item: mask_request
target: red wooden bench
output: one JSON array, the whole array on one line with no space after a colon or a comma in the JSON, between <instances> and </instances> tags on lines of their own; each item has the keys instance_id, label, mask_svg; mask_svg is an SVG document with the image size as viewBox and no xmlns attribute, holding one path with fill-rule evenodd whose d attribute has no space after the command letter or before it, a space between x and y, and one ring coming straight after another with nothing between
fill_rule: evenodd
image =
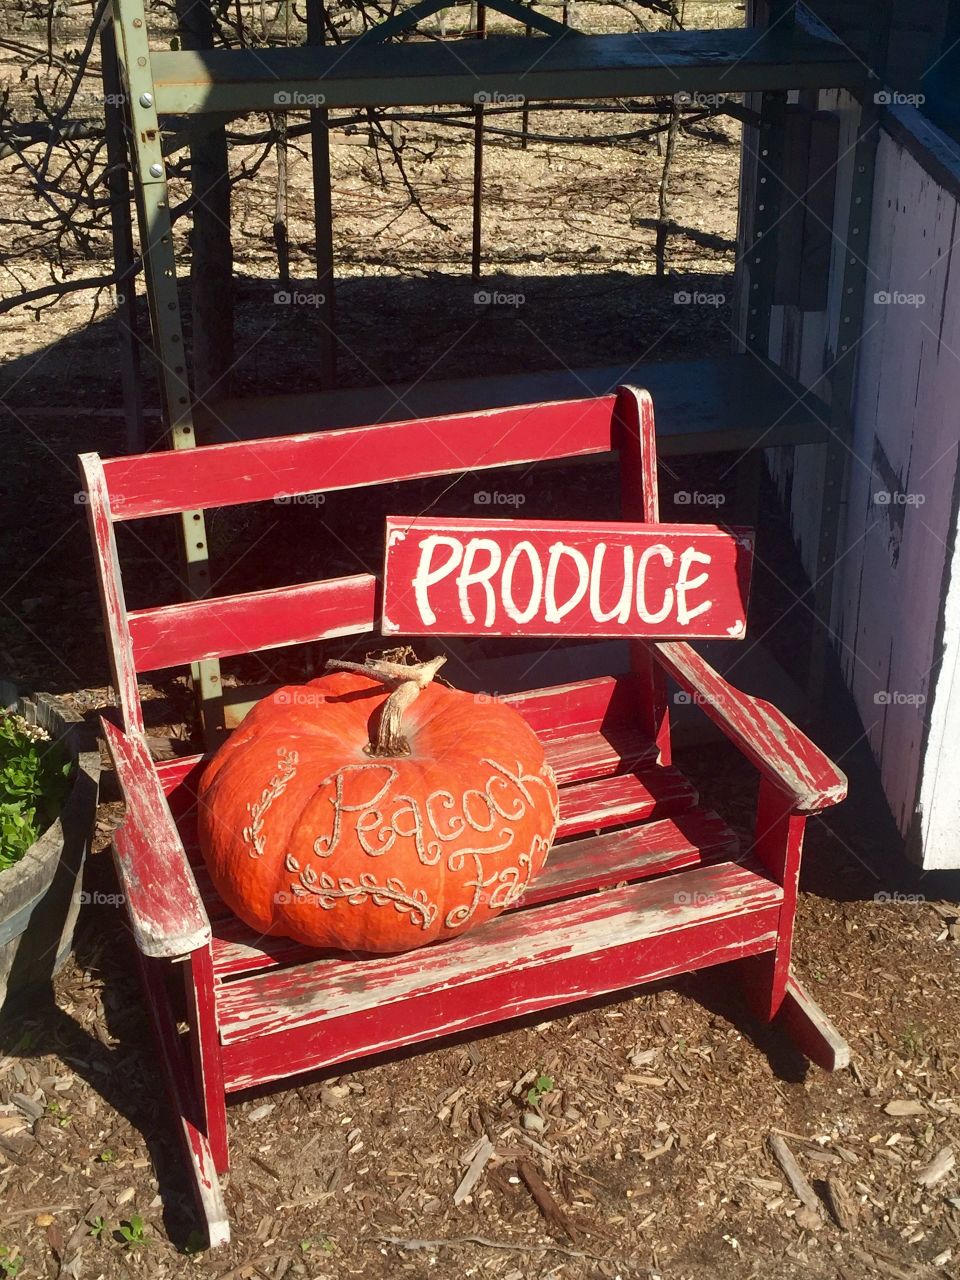
<instances>
[{"instance_id":1,"label":"red wooden bench","mask_svg":"<svg viewBox=\"0 0 960 1280\"><path fill-rule=\"evenodd\" d=\"M117 522L295 495L619 450L624 519L658 522L652 404L645 393L623 388L614 396L105 460L90 454L81 458L122 730L106 718L103 725L127 807L113 847L166 1073L213 1245L229 1238L218 1175L228 1168L226 1096L254 1086L711 965L731 962L761 1019L779 1019L808 1057L829 1070L847 1064L848 1048L790 971L790 952L805 818L844 798L844 775L773 706L735 690L686 643L633 641L630 673L517 694L509 699L542 738L561 787L559 834L546 868L518 907L475 933L400 957L360 958L313 953L288 940L258 937L228 912L213 890L196 848L194 787L205 760L199 756L154 764L145 739L136 673L380 628L377 578L365 573L298 586L127 612L113 532ZM693 698L761 773L755 840L745 854L723 819L700 805L696 791L672 763L665 675ZM178 1030L183 1008L175 985L186 984L188 1033Z\"/></svg>"}]
</instances>

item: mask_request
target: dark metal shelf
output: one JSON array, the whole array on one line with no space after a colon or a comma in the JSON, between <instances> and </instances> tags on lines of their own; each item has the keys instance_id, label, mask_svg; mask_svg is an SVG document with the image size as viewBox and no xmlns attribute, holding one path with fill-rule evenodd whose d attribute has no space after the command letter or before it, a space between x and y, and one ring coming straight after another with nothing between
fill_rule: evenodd
<instances>
[{"instance_id":1,"label":"dark metal shelf","mask_svg":"<svg viewBox=\"0 0 960 1280\"><path fill-rule=\"evenodd\" d=\"M658 449L663 456L739 451L783 445L823 443L828 435L829 409L821 400L784 373L750 353L708 359L451 380L425 381L392 387L381 385L314 393L228 399L217 403L211 414L198 404L196 414L205 442L330 429L555 400L611 394L621 382L649 389L656 410Z\"/></svg>"},{"instance_id":2,"label":"dark metal shelf","mask_svg":"<svg viewBox=\"0 0 960 1280\"><path fill-rule=\"evenodd\" d=\"M477 93L554 100L688 93L731 94L749 91L857 87L865 81L865 69L842 45L819 39L796 27L763 33L750 29L587 36L571 30L562 37L498 37L485 40L431 41L379 44L360 38L345 46L164 52L151 53L158 112L163 114L295 110L319 105L329 107L432 105L472 101Z\"/></svg>"}]
</instances>

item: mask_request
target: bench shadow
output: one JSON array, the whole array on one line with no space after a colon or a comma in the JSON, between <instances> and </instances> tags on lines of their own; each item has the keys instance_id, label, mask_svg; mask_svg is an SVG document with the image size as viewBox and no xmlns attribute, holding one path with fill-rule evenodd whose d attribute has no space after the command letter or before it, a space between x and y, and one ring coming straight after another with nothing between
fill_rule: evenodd
<instances>
[{"instance_id":1,"label":"bench shadow","mask_svg":"<svg viewBox=\"0 0 960 1280\"><path fill-rule=\"evenodd\" d=\"M121 906L85 906L75 936L75 968L64 971L53 984L37 985L0 1015L0 1054L27 1063L52 1055L58 1058L141 1136L157 1178L164 1229L178 1251L195 1243L198 1224L190 1181L160 1072L153 1069L157 1055L131 949L134 944ZM89 892L107 897L118 892L111 868L97 867L85 880ZM95 1006L94 985L81 981L84 974L97 974L102 980L103 1010L83 1020L79 1010ZM18 1163L22 1158L6 1147L6 1157ZM93 1192L82 1212L89 1212L97 1197ZM87 1157L92 1163L99 1151L90 1146ZM68 1012L63 1003L69 1003L77 1012Z\"/></svg>"}]
</instances>

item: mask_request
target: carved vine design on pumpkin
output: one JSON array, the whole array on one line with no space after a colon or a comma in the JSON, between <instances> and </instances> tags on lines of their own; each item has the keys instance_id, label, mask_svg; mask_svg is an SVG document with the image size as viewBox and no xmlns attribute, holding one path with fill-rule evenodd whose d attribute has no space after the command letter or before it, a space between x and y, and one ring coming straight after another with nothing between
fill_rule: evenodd
<instances>
[{"instance_id":1,"label":"carved vine design on pumpkin","mask_svg":"<svg viewBox=\"0 0 960 1280\"><path fill-rule=\"evenodd\" d=\"M285 861L286 869L293 874L299 874L299 884L291 884L291 892L300 900L312 895L320 907L329 910L334 908L340 899L352 905L360 905L369 900L377 907L392 904L399 913L410 915L412 925L419 921L421 929L427 930L435 919L438 911L437 905L429 901L424 889L409 893L397 877L388 877L385 884L379 884L372 873L362 873L356 881L348 877L340 877L336 880L325 871L318 875L310 866L302 867L293 855L288 854Z\"/></svg>"},{"instance_id":2,"label":"carved vine design on pumpkin","mask_svg":"<svg viewBox=\"0 0 960 1280\"><path fill-rule=\"evenodd\" d=\"M265 851L265 842L263 832L265 816L274 802L284 791L295 776L300 754L296 751L281 747L278 751L278 760L277 771L262 792L258 801L246 804L247 810L252 819L251 824L242 831L242 839L253 846L248 852L250 858L261 858Z\"/></svg>"}]
</instances>

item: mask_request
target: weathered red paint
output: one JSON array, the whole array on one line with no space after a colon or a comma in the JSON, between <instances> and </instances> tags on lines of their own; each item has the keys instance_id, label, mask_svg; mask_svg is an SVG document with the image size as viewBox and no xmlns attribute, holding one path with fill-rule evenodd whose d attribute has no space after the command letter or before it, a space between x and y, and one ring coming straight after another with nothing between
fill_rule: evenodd
<instances>
[{"instance_id":1,"label":"weathered red paint","mask_svg":"<svg viewBox=\"0 0 960 1280\"><path fill-rule=\"evenodd\" d=\"M144 732L132 643L129 630L114 532L112 522L114 518L104 475L104 467L98 455L83 455L80 459L81 474L87 505L88 520L98 567L98 584L114 686L127 728L132 732Z\"/></svg>"},{"instance_id":2,"label":"weathered red paint","mask_svg":"<svg viewBox=\"0 0 960 1280\"><path fill-rule=\"evenodd\" d=\"M465 470L620 450L624 518L648 526L658 524L653 408L646 393L624 388L614 397L110 460L82 459L113 675L125 728L103 724L128 810L113 844L165 1074L212 1244L229 1235L217 1174L227 1167L225 1096L229 1092L713 964L735 960L763 1018L777 1017L812 1060L833 1068L848 1061L847 1047L789 970L804 816L839 801L847 785L840 771L776 709L731 687L684 642L631 642L631 673L524 693L490 692L514 705L540 737L560 783L561 836L543 873L514 910L478 933L403 957L323 957L282 939L256 938L225 909L196 859L196 783L205 762L199 755L156 764L149 758L135 671L377 628L377 582L368 575L126 613L112 525L119 520ZM665 673L679 683L759 769L763 780L751 863L737 864L737 839L720 818L698 806L696 792L670 761ZM170 995L171 976L187 981L187 1055Z\"/></svg>"},{"instance_id":3,"label":"weathered red paint","mask_svg":"<svg viewBox=\"0 0 960 1280\"><path fill-rule=\"evenodd\" d=\"M671 818L653 820L632 828L562 842L554 847L546 867L522 898L520 909L658 876L707 861L734 857L740 848L737 836L716 814L697 807ZM206 873L199 873L198 882L212 923L214 966L219 979L313 960L317 957L290 939L257 937L219 901Z\"/></svg>"},{"instance_id":4,"label":"weathered red paint","mask_svg":"<svg viewBox=\"0 0 960 1280\"><path fill-rule=\"evenodd\" d=\"M103 464L116 521L260 501L290 501L298 496L425 477L611 451L613 396L514 407L316 433L206 446L190 450L164 451L106 460Z\"/></svg>"},{"instance_id":5,"label":"weathered red paint","mask_svg":"<svg viewBox=\"0 0 960 1280\"><path fill-rule=\"evenodd\" d=\"M200 1082L200 1094L204 1111L204 1131L207 1136L214 1165L218 1173L227 1173L229 1161L225 1091L215 994L216 988L213 954L210 946L204 946L191 953L189 964L181 966L186 990L187 1013L192 1032L189 1042L195 1079Z\"/></svg>"},{"instance_id":6,"label":"weathered red paint","mask_svg":"<svg viewBox=\"0 0 960 1280\"><path fill-rule=\"evenodd\" d=\"M149 957L180 958L210 942L209 924L177 830L143 737L125 734L105 718L100 721L128 810L114 836L114 856L134 934L139 950Z\"/></svg>"},{"instance_id":7,"label":"weathered red paint","mask_svg":"<svg viewBox=\"0 0 960 1280\"><path fill-rule=\"evenodd\" d=\"M651 524L660 523L656 444L653 405L648 392L628 387L621 389L616 402L614 439L619 451L621 484L621 512L623 517ZM635 673L639 684L634 713L638 724L650 741L656 743L661 763L670 765L672 757L666 680L645 643L633 640L630 645L631 670Z\"/></svg>"},{"instance_id":8,"label":"weathered red paint","mask_svg":"<svg viewBox=\"0 0 960 1280\"><path fill-rule=\"evenodd\" d=\"M428 635L587 636L744 638L753 546L752 534L708 525L657 525L591 522L414 518L391 516L387 518L382 625L383 634Z\"/></svg>"},{"instance_id":9,"label":"weathered red paint","mask_svg":"<svg viewBox=\"0 0 960 1280\"><path fill-rule=\"evenodd\" d=\"M837 766L779 711L769 703L736 690L690 646L681 642L658 642L652 647L656 658L676 681L739 748L762 774L783 792L792 811L809 814L839 803L847 794L847 779Z\"/></svg>"},{"instance_id":10,"label":"weathered red paint","mask_svg":"<svg viewBox=\"0 0 960 1280\"><path fill-rule=\"evenodd\" d=\"M398 957L319 962L233 981L221 988L219 1012L227 1087L241 1088L264 1071L285 1074L452 1033L711 964L740 959L769 948L774 943L781 888L743 867L725 863L548 906L504 915L487 928L443 946Z\"/></svg>"},{"instance_id":11,"label":"weathered red paint","mask_svg":"<svg viewBox=\"0 0 960 1280\"><path fill-rule=\"evenodd\" d=\"M152 1017L151 1021L163 1080L171 1105L178 1120L179 1136L190 1168L193 1193L207 1230L208 1242L212 1249L230 1241L229 1221L219 1181L218 1172L208 1136L199 1125L191 1077L180 1039L166 981L169 967L137 950L137 961ZM223 1106L223 1093L213 1101Z\"/></svg>"},{"instance_id":12,"label":"weathered red paint","mask_svg":"<svg viewBox=\"0 0 960 1280\"><path fill-rule=\"evenodd\" d=\"M376 578L366 574L241 595L197 600L130 612L128 622L136 671L151 671L207 659L247 653L368 631L375 625Z\"/></svg>"}]
</instances>

